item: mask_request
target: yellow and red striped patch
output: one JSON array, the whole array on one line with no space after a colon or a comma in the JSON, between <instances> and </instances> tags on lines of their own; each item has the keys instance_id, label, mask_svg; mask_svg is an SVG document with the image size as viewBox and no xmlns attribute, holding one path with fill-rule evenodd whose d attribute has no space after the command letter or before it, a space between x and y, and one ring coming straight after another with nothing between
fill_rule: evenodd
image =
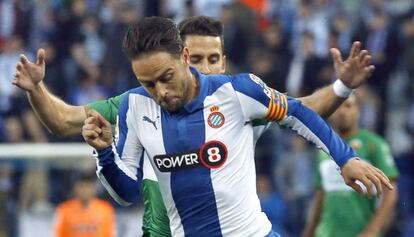
<instances>
[{"instance_id":1,"label":"yellow and red striped patch","mask_svg":"<svg viewBox=\"0 0 414 237\"><path fill-rule=\"evenodd\" d=\"M269 103L268 110L268 112L265 118L268 120L273 121L278 121L282 120L285 116L288 110L288 104L286 96L274 90L272 94L272 97Z\"/></svg>"}]
</instances>

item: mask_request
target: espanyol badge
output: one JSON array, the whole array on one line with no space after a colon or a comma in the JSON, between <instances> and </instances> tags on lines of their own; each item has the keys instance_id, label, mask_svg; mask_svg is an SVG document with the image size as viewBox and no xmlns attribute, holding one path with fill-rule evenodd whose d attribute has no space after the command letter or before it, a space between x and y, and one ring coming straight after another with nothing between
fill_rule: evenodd
<instances>
[{"instance_id":1,"label":"espanyol badge","mask_svg":"<svg viewBox=\"0 0 414 237\"><path fill-rule=\"evenodd\" d=\"M219 107L217 106L213 106L210 108L210 112L211 112L207 120L208 120L208 125L213 128L219 128L224 124L225 120L225 118L223 114L218 111L219 109Z\"/></svg>"}]
</instances>

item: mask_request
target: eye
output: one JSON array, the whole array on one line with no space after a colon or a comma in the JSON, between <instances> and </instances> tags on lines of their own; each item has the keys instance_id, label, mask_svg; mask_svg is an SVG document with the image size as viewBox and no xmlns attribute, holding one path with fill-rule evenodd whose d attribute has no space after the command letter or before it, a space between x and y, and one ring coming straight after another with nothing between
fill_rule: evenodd
<instances>
[{"instance_id":1,"label":"eye","mask_svg":"<svg viewBox=\"0 0 414 237\"><path fill-rule=\"evenodd\" d=\"M165 75L161 80L161 82L169 82L173 77L173 73L169 73Z\"/></svg>"},{"instance_id":2,"label":"eye","mask_svg":"<svg viewBox=\"0 0 414 237\"><path fill-rule=\"evenodd\" d=\"M219 58L216 56L211 57L209 59L209 63L211 64L215 64L219 62Z\"/></svg>"}]
</instances>

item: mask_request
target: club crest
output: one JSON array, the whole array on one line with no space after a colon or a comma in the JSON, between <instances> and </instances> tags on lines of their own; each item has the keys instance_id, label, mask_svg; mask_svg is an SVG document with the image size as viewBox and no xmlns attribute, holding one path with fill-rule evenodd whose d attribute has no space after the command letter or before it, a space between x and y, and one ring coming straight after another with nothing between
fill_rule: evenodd
<instances>
[{"instance_id":1,"label":"club crest","mask_svg":"<svg viewBox=\"0 0 414 237\"><path fill-rule=\"evenodd\" d=\"M210 108L210 112L211 112L207 120L208 120L208 125L213 128L219 128L224 124L225 120L225 119L224 115L220 112L219 111L218 112L219 108L218 106L213 106Z\"/></svg>"}]
</instances>

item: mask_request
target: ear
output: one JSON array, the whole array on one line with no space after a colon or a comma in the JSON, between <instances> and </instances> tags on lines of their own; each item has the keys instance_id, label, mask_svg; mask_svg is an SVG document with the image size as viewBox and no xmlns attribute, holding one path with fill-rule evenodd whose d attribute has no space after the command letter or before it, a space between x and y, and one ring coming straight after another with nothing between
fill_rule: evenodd
<instances>
[{"instance_id":1,"label":"ear","mask_svg":"<svg viewBox=\"0 0 414 237\"><path fill-rule=\"evenodd\" d=\"M224 74L226 70L226 57L224 54L222 57L221 73L222 74Z\"/></svg>"},{"instance_id":2,"label":"ear","mask_svg":"<svg viewBox=\"0 0 414 237\"><path fill-rule=\"evenodd\" d=\"M184 47L182 54L182 58L183 58L185 64L188 65L190 64L190 56L189 51L187 47Z\"/></svg>"}]
</instances>

